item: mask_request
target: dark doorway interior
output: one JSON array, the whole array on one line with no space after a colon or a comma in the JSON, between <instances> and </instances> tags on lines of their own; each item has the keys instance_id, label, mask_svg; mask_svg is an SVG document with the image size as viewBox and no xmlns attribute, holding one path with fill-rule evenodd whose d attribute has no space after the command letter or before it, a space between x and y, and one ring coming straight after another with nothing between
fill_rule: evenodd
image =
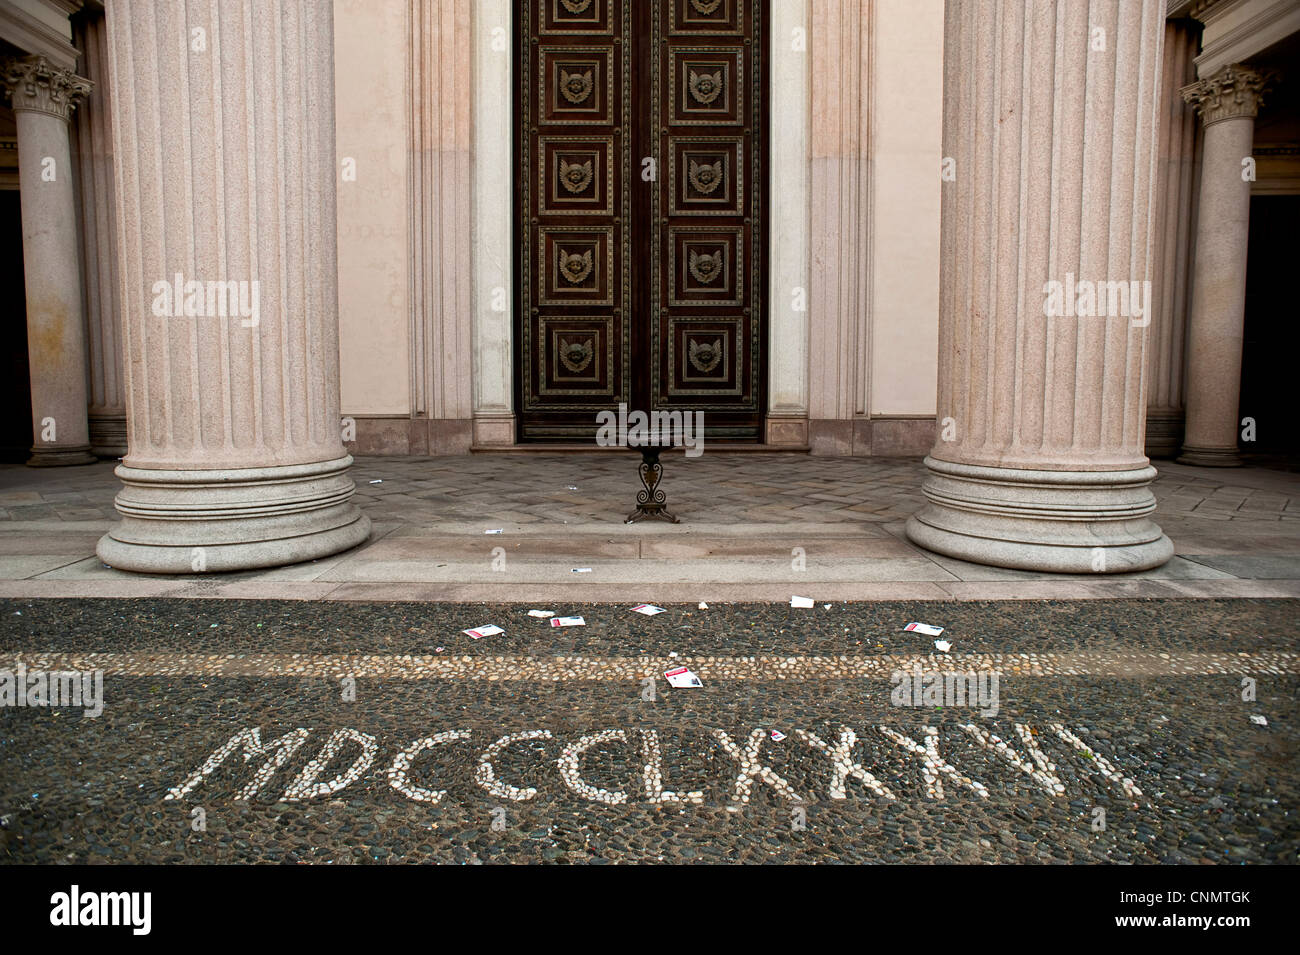
<instances>
[{"instance_id":1,"label":"dark doorway interior","mask_svg":"<svg viewBox=\"0 0 1300 955\"><path fill-rule=\"evenodd\" d=\"M1251 198L1247 284L1239 419L1254 418L1257 438L1252 442L1242 440L1239 428L1239 445L1243 452L1283 456L1300 456L1300 422L1297 418L1295 356L1300 350L1300 326L1290 282L1295 276L1296 263L1300 261L1300 245L1296 227L1300 220L1300 195L1264 195Z\"/></svg>"},{"instance_id":2,"label":"dark doorway interior","mask_svg":"<svg viewBox=\"0 0 1300 955\"><path fill-rule=\"evenodd\" d=\"M7 462L24 462L29 456L33 442L27 340L20 206L20 193L15 189L0 189L0 401L9 412L0 416L0 460Z\"/></svg>"}]
</instances>

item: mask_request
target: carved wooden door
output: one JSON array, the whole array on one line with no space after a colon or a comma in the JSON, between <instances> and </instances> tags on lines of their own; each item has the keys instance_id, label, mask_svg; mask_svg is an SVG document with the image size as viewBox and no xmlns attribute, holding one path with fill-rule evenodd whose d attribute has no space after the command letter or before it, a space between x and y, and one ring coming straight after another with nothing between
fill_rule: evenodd
<instances>
[{"instance_id":1,"label":"carved wooden door","mask_svg":"<svg viewBox=\"0 0 1300 955\"><path fill-rule=\"evenodd\" d=\"M766 231L764 227L766 87L761 47L767 29L764 0L518 0L516 91L516 378L520 440L591 441L596 431L596 413L626 403L630 409L704 411L708 438L761 441L764 385Z\"/></svg>"}]
</instances>

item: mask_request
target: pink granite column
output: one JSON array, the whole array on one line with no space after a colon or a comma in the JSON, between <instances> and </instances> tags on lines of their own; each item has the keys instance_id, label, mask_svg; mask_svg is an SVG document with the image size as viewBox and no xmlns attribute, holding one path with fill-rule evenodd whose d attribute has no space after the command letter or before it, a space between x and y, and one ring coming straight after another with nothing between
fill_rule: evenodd
<instances>
[{"instance_id":1,"label":"pink granite column","mask_svg":"<svg viewBox=\"0 0 1300 955\"><path fill-rule=\"evenodd\" d=\"M16 116L18 146L25 292L34 442L29 466L79 465L93 463L88 431L86 355L74 177L70 146L70 121L73 110L91 90L90 82L67 70L51 65L42 55L0 62L0 86L8 95Z\"/></svg>"},{"instance_id":2,"label":"pink granite column","mask_svg":"<svg viewBox=\"0 0 1300 955\"><path fill-rule=\"evenodd\" d=\"M189 0L115 0L107 10L129 453L117 471L124 485L115 502L122 519L99 543L98 555L113 567L148 572L224 571L310 560L349 548L367 539L370 524L352 500L354 486L340 438L332 5L312 0Z\"/></svg>"},{"instance_id":3,"label":"pink granite column","mask_svg":"<svg viewBox=\"0 0 1300 955\"><path fill-rule=\"evenodd\" d=\"M1205 125L1187 348L1187 401L1184 442L1178 463L1222 467L1240 466L1237 441L1249 229L1250 183L1243 174L1243 161L1252 155L1254 122L1269 76L1239 65L1230 65L1180 91L1198 111Z\"/></svg>"},{"instance_id":4,"label":"pink granite column","mask_svg":"<svg viewBox=\"0 0 1300 955\"><path fill-rule=\"evenodd\" d=\"M116 250L117 233L114 218L113 173L106 30L104 16L78 18L74 23L75 42L82 55L81 68L95 85L75 117L74 155L79 165L82 270L85 295L89 384L89 431L92 450L98 457L119 458L127 454L127 444Z\"/></svg>"},{"instance_id":5,"label":"pink granite column","mask_svg":"<svg viewBox=\"0 0 1300 955\"><path fill-rule=\"evenodd\" d=\"M906 525L909 538L932 551L980 563L1025 569L1084 573L1141 570L1166 562L1174 548L1151 518L1156 503L1148 485L1156 474L1144 455L1144 352L1150 315L1151 254L1164 6L1159 0L1088 4L1065 0L949 0L946 7L944 155L955 158L955 180L943 185L938 416L940 436L927 459L926 504Z\"/></svg>"}]
</instances>

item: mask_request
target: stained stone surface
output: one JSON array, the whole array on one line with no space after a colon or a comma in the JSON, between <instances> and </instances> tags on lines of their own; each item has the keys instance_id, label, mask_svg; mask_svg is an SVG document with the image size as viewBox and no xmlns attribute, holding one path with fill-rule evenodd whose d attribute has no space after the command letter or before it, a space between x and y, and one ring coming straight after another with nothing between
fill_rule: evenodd
<instances>
[{"instance_id":1,"label":"stained stone surface","mask_svg":"<svg viewBox=\"0 0 1300 955\"><path fill-rule=\"evenodd\" d=\"M637 862L1295 862L1300 843L1296 814L1299 657L1294 634L1294 600L1155 600L841 604L804 610L756 604L676 605L649 619L610 604L540 606L585 617L588 626L558 629L527 615L530 604L374 604L177 600L0 600L0 671L95 656L104 668L104 710L94 719L73 708L0 707L0 859L6 862ZM965 706L894 706L885 669L905 659L931 672L994 660L1000 669L996 716ZM265 745L298 731L302 742L281 765L222 748L254 727ZM701 675L701 690L671 690L661 673L684 659ZM953 654L936 653L929 638L900 631L912 619L943 626ZM507 633L476 642L459 631L489 622ZM1245 676L1255 679L1256 700L1241 699ZM355 701L343 700L347 674L355 672ZM338 790L313 794L312 787L333 779ZM642 676L657 676L651 701ZM581 678L551 678L574 667Z\"/></svg>"}]
</instances>

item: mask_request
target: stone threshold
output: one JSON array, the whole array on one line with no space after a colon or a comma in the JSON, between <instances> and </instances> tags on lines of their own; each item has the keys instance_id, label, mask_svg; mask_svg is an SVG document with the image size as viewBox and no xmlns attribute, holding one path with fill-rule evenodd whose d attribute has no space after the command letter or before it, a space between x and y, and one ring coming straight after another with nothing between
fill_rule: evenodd
<instances>
[{"instance_id":1,"label":"stone threshold","mask_svg":"<svg viewBox=\"0 0 1300 955\"><path fill-rule=\"evenodd\" d=\"M1068 600L1300 599L1300 580L1252 580L1229 578L1194 580L1141 579L1073 580L836 582L801 586L765 583L648 583L599 581L566 583L506 584L262 580L248 579L136 576L125 578L0 580L0 598L22 599L143 598L227 599L352 602L518 603L560 611L568 605L655 602L663 605L704 601L713 604L762 602L783 604L795 593L812 598L818 606L813 610L791 610L792 614L814 614L821 604L886 601L953 602Z\"/></svg>"},{"instance_id":2,"label":"stone threshold","mask_svg":"<svg viewBox=\"0 0 1300 955\"><path fill-rule=\"evenodd\" d=\"M640 449L620 446L601 447L594 444L532 442L507 445L471 445L470 454L521 454L554 453L568 454L609 453L637 454ZM746 453L810 453L809 445L780 445L745 443L729 443L722 440L705 438L703 445L705 450ZM661 456L684 453L684 448L661 448Z\"/></svg>"}]
</instances>

